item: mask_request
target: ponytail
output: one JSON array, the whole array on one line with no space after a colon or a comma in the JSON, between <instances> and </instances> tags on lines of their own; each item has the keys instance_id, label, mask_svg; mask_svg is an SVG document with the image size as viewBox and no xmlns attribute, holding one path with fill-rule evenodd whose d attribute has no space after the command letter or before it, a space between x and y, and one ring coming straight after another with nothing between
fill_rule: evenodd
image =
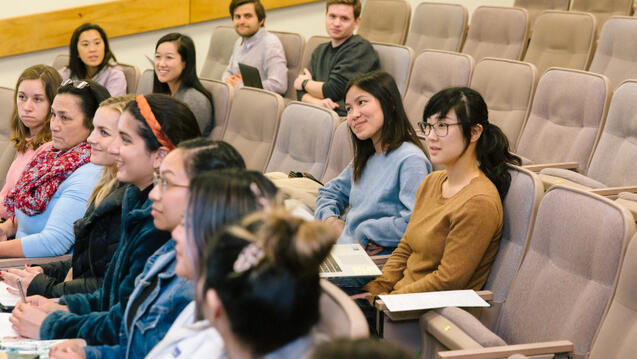
<instances>
[{"instance_id":1,"label":"ponytail","mask_svg":"<svg viewBox=\"0 0 637 359\"><path fill-rule=\"evenodd\" d=\"M509 142L507 138L499 127L491 123L487 122L484 128L481 136L476 145L476 154L480 169L496 187L499 193L501 199L504 199L510 187L511 177L508 171L508 164L521 165L521 159L517 156L509 151Z\"/></svg>"},{"instance_id":2,"label":"ponytail","mask_svg":"<svg viewBox=\"0 0 637 359\"><path fill-rule=\"evenodd\" d=\"M465 148L461 155L468 149L473 126L478 125L483 126L483 131L476 145L475 152L480 169L496 187L502 200L506 195L510 186L511 177L508 171L507 164L521 165L521 158L509 152L509 143L506 137L499 127L489 122L487 105L481 95L475 90L465 87L447 88L437 93L428 101L423 114L423 121L438 113L441 118L446 116L453 109L462 127L462 132L466 142Z\"/></svg>"}]
</instances>

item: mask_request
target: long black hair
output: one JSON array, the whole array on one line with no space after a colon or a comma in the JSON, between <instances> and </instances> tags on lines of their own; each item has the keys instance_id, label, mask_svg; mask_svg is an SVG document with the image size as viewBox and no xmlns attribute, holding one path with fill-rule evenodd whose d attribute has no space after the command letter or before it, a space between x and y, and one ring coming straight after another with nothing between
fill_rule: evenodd
<instances>
[{"instance_id":1,"label":"long black hair","mask_svg":"<svg viewBox=\"0 0 637 359\"><path fill-rule=\"evenodd\" d=\"M481 95L475 90L465 87L456 87L443 90L435 94L426 105L423 116L423 121L436 114L442 118L446 116L450 110L454 110L462 129L463 136L465 140L465 147L461 155L466 151L470 142L472 128L476 125L481 125L483 129L482 133L476 144L475 151L480 170L487 176L496 187L502 200L507 193L511 182L511 177L508 171L507 164L521 165L521 159L509 151L509 141L499 127L489 122L487 105Z\"/></svg>"},{"instance_id":2,"label":"long black hair","mask_svg":"<svg viewBox=\"0 0 637 359\"><path fill-rule=\"evenodd\" d=\"M102 61L99 65L97 71L98 72L108 65L110 61L116 62L116 59L110 48L108 38L103 29L98 24L84 23L75 29L71 37L69 48L69 67L71 78L76 77L79 79L87 79L87 70L86 66L79 56L78 45L80 35L84 32L90 30L96 30L100 35L104 44L104 56Z\"/></svg>"},{"instance_id":3,"label":"long black hair","mask_svg":"<svg viewBox=\"0 0 637 359\"><path fill-rule=\"evenodd\" d=\"M389 73L382 71L373 71L354 77L348 84L345 93L347 93L352 87L356 87L370 94L380 102L383 114L383 124L381 130L381 143L387 154L399 147L405 142L411 142L425 152L413 127L409 121L403 106L403 102L395 81ZM375 153L375 148L371 139L363 140L359 140L350 129L350 133L352 137L354 150L353 169L353 178L355 182L359 179L368 159Z\"/></svg>"},{"instance_id":4,"label":"long black hair","mask_svg":"<svg viewBox=\"0 0 637 359\"><path fill-rule=\"evenodd\" d=\"M180 88L194 88L205 95L213 106L212 94L201 84L196 73L196 52L194 42L189 36L178 33L170 33L161 37L156 44L155 51L163 42L174 42L182 61L184 62L185 66L180 76ZM171 94L168 84L160 82L155 71L154 75L153 86L153 93L158 93Z\"/></svg>"}]
</instances>

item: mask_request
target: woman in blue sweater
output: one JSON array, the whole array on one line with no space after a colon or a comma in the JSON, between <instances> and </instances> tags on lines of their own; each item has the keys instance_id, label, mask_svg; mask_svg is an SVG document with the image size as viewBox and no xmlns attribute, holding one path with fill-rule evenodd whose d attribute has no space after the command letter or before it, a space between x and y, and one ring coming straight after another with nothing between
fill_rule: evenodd
<instances>
[{"instance_id":1,"label":"woman in blue sweater","mask_svg":"<svg viewBox=\"0 0 637 359\"><path fill-rule=\"evenodd\" d=\"M319 196L316 202L315 218L332 225L340 236L337 243L360 243L370 255L391 251L397 246L406 228L415 202L417 188L432 168L416 135L405 113L399 91L393 78L386 72L376 71L355 77L348 85L345 98L348 124L351 131L354 147L354 158L351 164L338 176L319 189ZM346 220L342 217L347 206L349 210Z\"/></svg>"}]
</instances>

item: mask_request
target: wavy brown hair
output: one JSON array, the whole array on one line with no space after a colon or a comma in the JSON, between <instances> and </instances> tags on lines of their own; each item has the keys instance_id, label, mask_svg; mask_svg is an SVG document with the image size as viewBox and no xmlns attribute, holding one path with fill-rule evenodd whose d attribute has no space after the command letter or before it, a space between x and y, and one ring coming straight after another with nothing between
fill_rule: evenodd
<instances>
[{"instance_id":1,"label":"wavy brown hair","mask_svg":"<svg viewBox=\"0 0 637 359\"><path fill-rule=\"evenodd\" d=\"M14 143L16 150L21 153L25 152L30 148L35 150L43 144L51 140L51 133L49 125L51 114L50 108L57 90L61 83L62 79L58 72L53 67L46 65L34 65L24 70L18 80L15 87L13 112L10 119L10 124L11 136L10 141ZM45 90L46 97L49 102L49 110L45 119L43 127L38 134L29 141L27 139L30 135L30 131L20 119L17 109L17 95L20 84L25 80L37 80L41 80Z\"/></svg>"}]
</instances>

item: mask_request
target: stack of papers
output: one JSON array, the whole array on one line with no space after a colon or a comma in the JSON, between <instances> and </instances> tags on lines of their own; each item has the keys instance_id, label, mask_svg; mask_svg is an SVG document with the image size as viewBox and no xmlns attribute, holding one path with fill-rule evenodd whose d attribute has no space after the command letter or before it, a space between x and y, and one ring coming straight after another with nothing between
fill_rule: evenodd
<instances>
[{"instance_id":1,"label":"stack of papers","mask_svg":"<svg viewBox=\"0 0 637 359\"><path fill-rule=\"evenodd\" d=\"M379 297L385 304L388 310L392 312L410 311L449 307L489 307L489 304L485 301L472 290L455 290L451 291L428 292L407 294L381 295Z\"/></svg>"},{"instance_id":2,"label":"stack of papers","mask_svg":"<svg viewBox=\"0 0 637 359\"><path fill-rule=\"evenodd\" d=\"M0 282L0 304L7 307L14 307L21 297L17 296L16 296L8 292L7 289L8 287L6 283L2 282Z\"/></svg>"},{"instance_id":3,"label":"stack of papers","mask_svg":"<svg viewBox=\"0 0 637 359\"><path fill-rule=\"evenodd\" d=\"M42 340L20 339L0 339L0 353L21 354L25 355L28 354L39 355L39 359L48 359L49 350L52 346L65 341L63 340Z\"/></svg>"},{"instance_id":4,"label":"stack of papers","mask_svg":"<svg viewBox=\"0 0 637 359\"><path fill-rule=\"evenodd\" d=\"M2 338L9 337L17 337L18 335L13 330L11 326L11 322L9 320L11 313L0 313L0 340L1 342Z\"/></svg>"}]
</instances>

